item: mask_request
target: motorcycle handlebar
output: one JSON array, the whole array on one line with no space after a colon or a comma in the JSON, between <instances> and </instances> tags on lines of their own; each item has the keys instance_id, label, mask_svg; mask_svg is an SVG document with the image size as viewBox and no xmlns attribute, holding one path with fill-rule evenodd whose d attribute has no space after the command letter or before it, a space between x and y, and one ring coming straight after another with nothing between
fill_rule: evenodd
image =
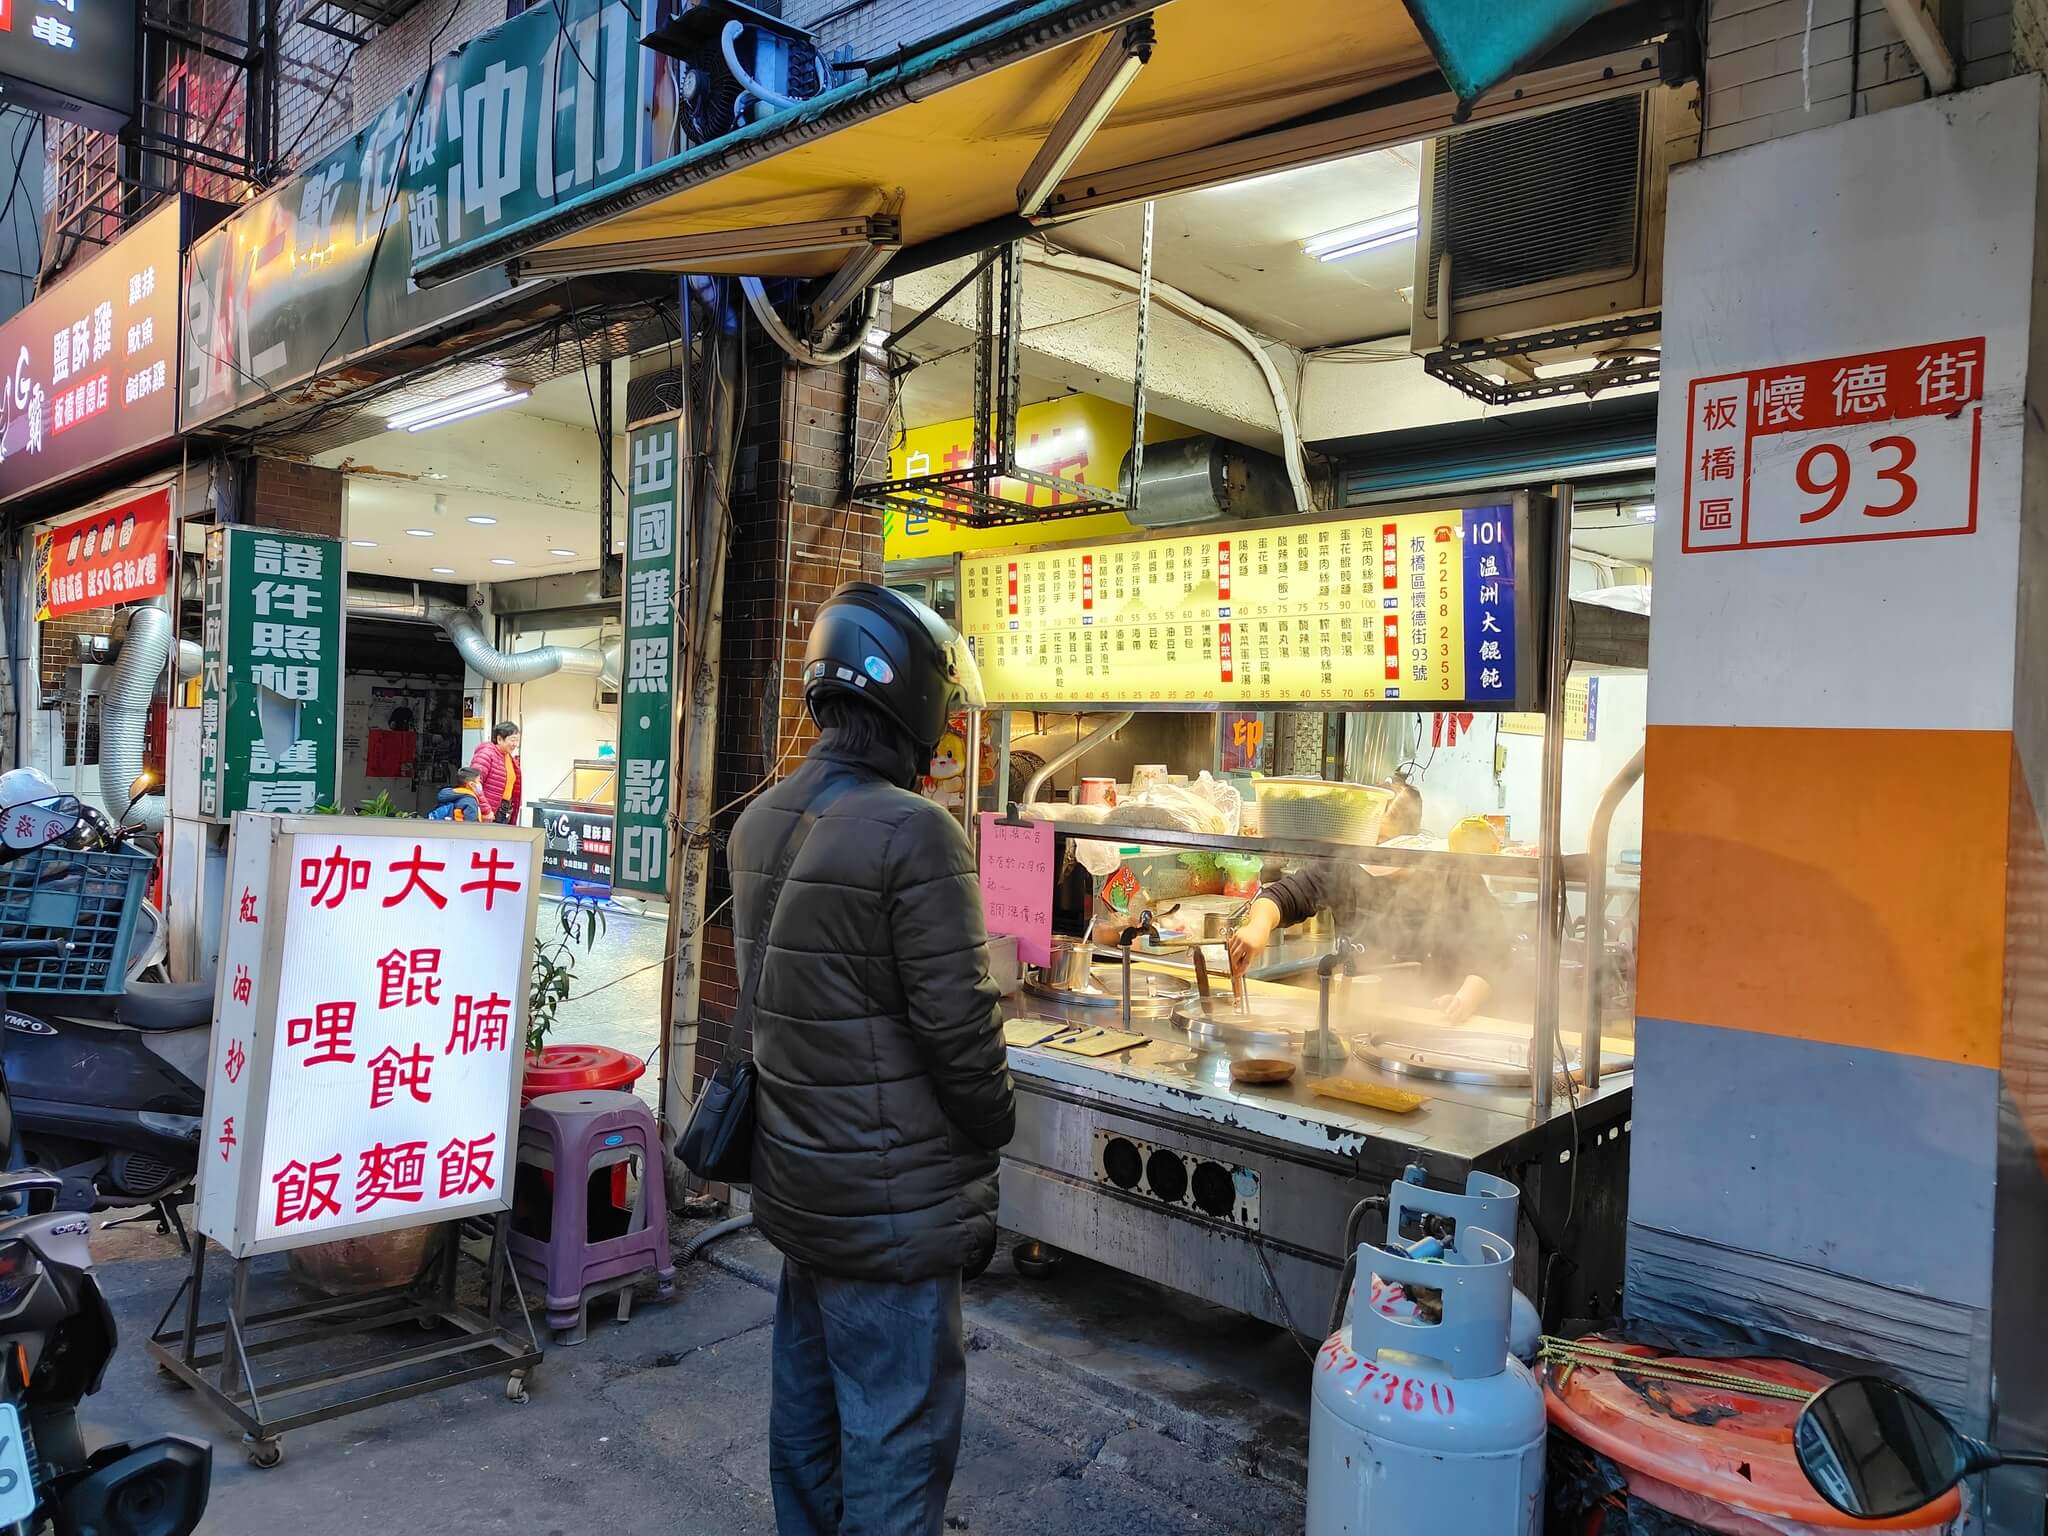
<instances>
[{"instance_id":1,"label":"motorcycle handlebar","mask_svg":"<svg viewBox=\"0 0 2048 1536\"><path fill-rule=\"evenodd\" d=\"M69 941L55 939L25 940L0 940L0 958L19 958L62 955L69 949Z\"/></svg>"}]
</instances>

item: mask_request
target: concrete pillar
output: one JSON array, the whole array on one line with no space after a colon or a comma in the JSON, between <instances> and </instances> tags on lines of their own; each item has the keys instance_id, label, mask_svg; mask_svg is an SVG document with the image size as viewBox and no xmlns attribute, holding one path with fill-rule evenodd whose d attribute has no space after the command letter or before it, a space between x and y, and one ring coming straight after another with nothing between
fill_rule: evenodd
<instances>
[{"instance_id":1,"label":"concrete pillar","mask_svg":"<svg viewBox=\"0 0 2048 1536\"><path fill-rule=\"evenodd\" d=\"M2040 1148L2048 1131L2048 872L2041 812L2048 804L2048 441L2039 400L2043 84L2031 76L1733 151L1678 169L1670 184L1644 836L1644 899L1626 1304L1630 1317L1692 1336L1744 1340L1837 1367L1867 1361L1923 1390L1970 1431L2038 1447L2047 1372L2037 1320L2048 1202ZM2039 1493L1993 1478L1989 1528L2040 1530Z\"/></svg>"}]
</instances>

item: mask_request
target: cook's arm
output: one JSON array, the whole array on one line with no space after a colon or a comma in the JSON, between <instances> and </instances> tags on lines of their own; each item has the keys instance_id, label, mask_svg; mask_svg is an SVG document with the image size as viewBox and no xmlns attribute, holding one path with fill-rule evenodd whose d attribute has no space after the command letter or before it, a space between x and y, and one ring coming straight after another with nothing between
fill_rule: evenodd
<instances>
[{"instance_id":1,"label":"cook's arm","mask_svg":"<svg viewBox=\"0 0 2048 1536\"><path fill-rule=\"evenodd\" d=\"M1331 905L1332 884L1325 867L1310 863L1264 886L1255 903L1268 903L1274 908L1278 927L1288 927L1305 922Z\"/></svg>"}]
</instances>

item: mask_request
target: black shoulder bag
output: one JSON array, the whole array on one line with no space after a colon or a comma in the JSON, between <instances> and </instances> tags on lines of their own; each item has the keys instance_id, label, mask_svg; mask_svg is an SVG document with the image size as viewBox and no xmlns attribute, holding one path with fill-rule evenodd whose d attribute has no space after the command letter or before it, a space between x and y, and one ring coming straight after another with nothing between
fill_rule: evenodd
<instances>
[{"instance_id":1,"label":"black shoulder bag","mask_svg":"<svg viewBox=\"0 0 2048 1536\"><path fill-rule=\"evenodd\" d=\"M756 1077L751 1051L735 1061L734 1042L743 1038L751 1043L755 1000L768 954L773 922L787 876L819 816L850 786L850 780L840 779L823 784L790 836L769 886L761 926L754 940L752 958L719 1067L702 1092L676 1148L679 1158L691 1172L708 1181L734 1185L749 1184L755 1120Z\"/></svg>"}]
</instances>

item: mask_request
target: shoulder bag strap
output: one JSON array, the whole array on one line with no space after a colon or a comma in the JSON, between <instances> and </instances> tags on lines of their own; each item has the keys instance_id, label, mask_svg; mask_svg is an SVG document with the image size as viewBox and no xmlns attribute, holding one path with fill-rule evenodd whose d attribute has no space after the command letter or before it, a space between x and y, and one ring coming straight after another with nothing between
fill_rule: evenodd
<instances>
[{"instance_id":1,"label":"shoulder bag strap","mask_svg":"<svg viewBox=\"0 0 2048 1536\"><path fill-rule=\"evenodd\" d=\"M755 941L755 956L742 987L726 1045L720 1060L720 1069L731 1058L740 1039L744 1036L749 1054L751 1050L754 1004L767 954L773 924L785 882L817 819L854 783L850 777L838 777L822 784L791 834L770 882L762 925Z\"/></svg>"}]
</instances>

